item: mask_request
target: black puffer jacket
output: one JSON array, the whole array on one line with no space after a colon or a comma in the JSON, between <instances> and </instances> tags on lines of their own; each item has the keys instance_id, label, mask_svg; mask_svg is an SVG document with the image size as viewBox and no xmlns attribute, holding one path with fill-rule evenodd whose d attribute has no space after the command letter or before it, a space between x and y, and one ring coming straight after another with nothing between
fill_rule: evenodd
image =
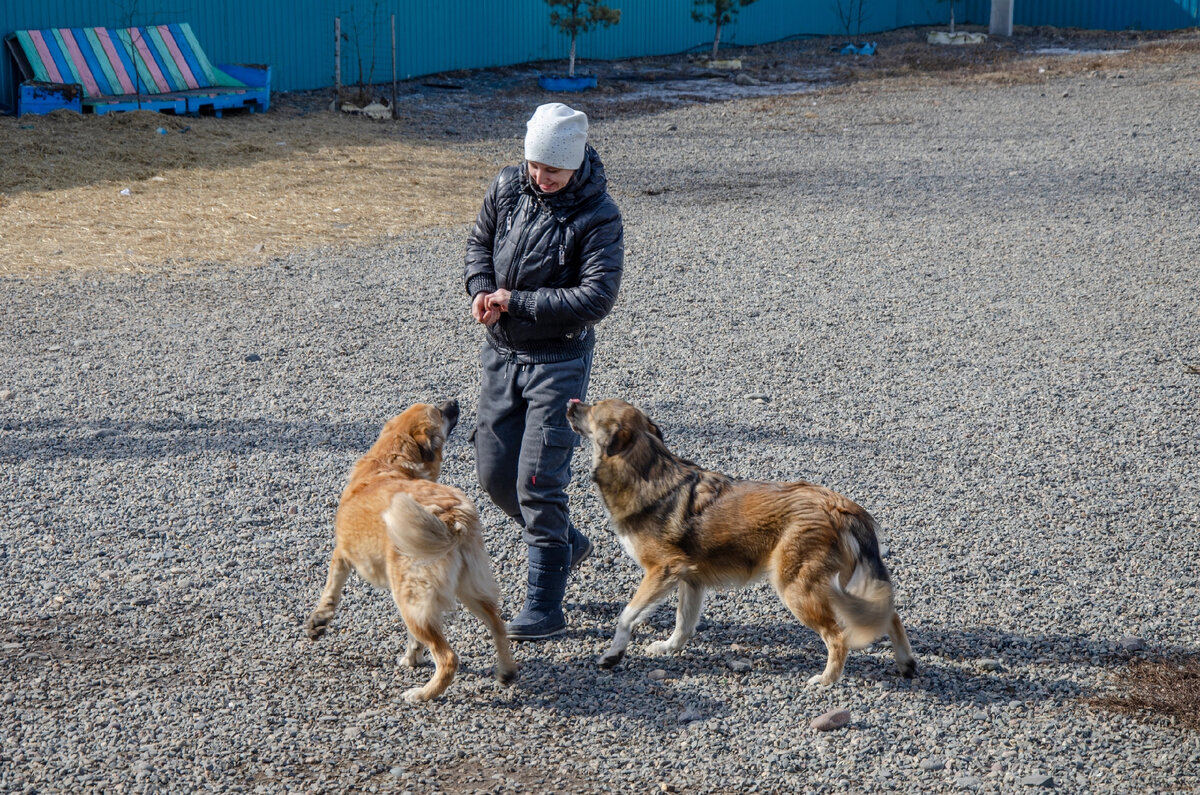
<instances>
[{"instance_id":1,"label":"black puffer jacket","mask_svg":"<svg viewBox=\"0 0 1200 795\"><path fill-rule=\"evenodd\" d=\"M623 270L623 226L619 210L606 191L606 176L598 154L588 145L584 161L567 186L552 194L544 194L531 184L525 165L505 167L489 187L466 249L465 270L466 291L472 296L502 288L512 291L508 310L488 330L490 343L499 350L530 362L564 361L585 354L594 344L593 326L610 312L616 299Z\"/></svg>"}]
</instances>

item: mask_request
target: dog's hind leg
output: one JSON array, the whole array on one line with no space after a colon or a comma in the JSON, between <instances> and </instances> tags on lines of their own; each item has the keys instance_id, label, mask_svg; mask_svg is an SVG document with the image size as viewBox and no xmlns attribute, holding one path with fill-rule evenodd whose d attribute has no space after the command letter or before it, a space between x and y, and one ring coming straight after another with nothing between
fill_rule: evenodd
<instances>
[{"instance_id":1,"label":"dog's hind leg","mask_svg":"<svg viewBox=\"0 0 1200 795\"><path fill-rule=\"evenodd\" d=\"M445 691L454 678L458 665L458 657L446 642L441 626L434 622L425 623L426 616L417 615L412 611L402 608L402 614L409 629L415 639L429 649L433 658L435 669L433 676L424 686L409 689L403 694L403 698L410 703L424 702L435 698Z\"/></svg>"},{"instance_id":2,"label":"dog's hind leg","mask_svg":"<svg viewBox=\"0 0 1200 795\"><path fill-rule=\"evenodd\" d=\"M899 672L906 678L912 678L916 671L917 665L903 625L897 612L893 611L888 634L891 640Z\"/></svg>"},{"instance_id":3,"label":"dog's hind leg","mask_svg":"<svg viewBox=\"0 0 1200 795\"><path fill-rule=\"evenodd\" d=\"M465 606L485 624L492 638L496 653L497 661L494 671L495 676L498 681L505 684L511 683L516 677L517 667L512 655L503 620L500 614L497 603L493 600L481 599L473 599L468 596L459 596Z\"/></svg>"},{"instance_id":4,"label":"dog's hind leg","mask_svg":"<svg viewBox=\"0 0 1200 795\"><path fill-rule=\"evenodd\" d=\"M809 677L808 684L832 685L841 677L848 651L843 631L837 620L827 596L811 583L818 582L817 578L795 579L782 590L781 595L786 605L801 622L818 633L827 647L827 661L823 673Z\"/></svg>"},{"instance_id":5,"label":"dog's hind leg","mask_svg":"<svg viewBox=\"0 0 1200 795\"><path fill-rule=\"evenodd\" d=\"M681 581L678 588L678 603L675 628L672 635L667 640L653 642L647 646L647 653L654 655L662 655L678 653L694 635L701 613L705 592L704 585Z\"/></svg>"},{"instance_id":6,"label":"dog's hind leg","mask_svg":"<svg viewBox=\"0 0 1200 795\"><path fill-rule=\"evenodd\" d=\"M634 596L621 613L614 636L609 648L596 660L600 668L611 668L618 664L624 656L634 628L645 620L657 605L666 597L677 582L676 573L667 567L659 567L647 570Z\"/></svg>"},{"instance_id":7,"label":"dog's hind leg","mask_svg":"<svg viewBox=\"0 0 1200 795\"><path fill-rule=\"evenodd\" d=\"M458 599L476 616L484 623L492 638L497 657L494 673L498 681L507 684L515 679L517 667L513 658L504 622L499 611L499 590L491 569L491 563L481 541L475 540L463 546L464 568L460 576L457 591Z\"/></svg>"},{"instance_id":8,"label":"dog's hind leg","mask_svg":"<svg viewBox=\"0 0 1200 795\"><path fill-rule=\"evenodd\" d=\"M310 640L316 640L323 635L334 614L339 603L344 585L351 568L351 564L335 550L329 565L326 585L316 608L306 621L306 631Z\"/></svg>"}]
</instances>

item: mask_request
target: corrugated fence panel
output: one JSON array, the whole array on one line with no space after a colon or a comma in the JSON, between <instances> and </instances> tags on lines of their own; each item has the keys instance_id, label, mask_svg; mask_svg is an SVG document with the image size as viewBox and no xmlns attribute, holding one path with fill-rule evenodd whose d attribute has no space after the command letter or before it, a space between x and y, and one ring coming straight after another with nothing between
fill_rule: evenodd
<instances>
[{"instance_id":1,"label":"corrugated fence panel","mask_svg":"<svg viewBox=\"0 0 1200 795\"><path fill-rule=\"evenodd\" d=\"M1175 30L1200 25L1200 0L1014 0L1014 25L1065 27L1104 30ZM970 23L988 26L990 19L990 0L970 0L967 4Z\"/></svg>"},{"instance_id":2,"label":"corrugated fence panel","mask_svg":"<svg viewBox=\"0 0 1200 795\"><path fill-rule=\"evenodd\" d=\"M566 59L570 40L549 26L549 7L541 0L175 0L0 0L0 36L17 30L56 27L112 27L189 22L212 61L271 64L274 88L282 91L332 86L334 70L334 18L342 18L342 80L349 86L362 80L385 84L391 77L391 15L396 15L397 69L400 78L458 69ZM860 35L912 25L944 24L949 18L949 3L932 0L865 0L861 33L855 20L848 31L837 13L852 0L757 0L721 31L724 45L749 45L808 35ZM623 13L619 25L583 34L577 44L577 58L587 61L705 50L713 40L713 26L691 20L692 0L608 0ZM1110 29L1176 29L1200 25L1200 0L1015 0L1015 24ZM989 20L990 0L955 0L956 19L985 26ZM12 108L16 80L9 55L0 53L0 103Z\"/></svg>"}]
</instances>

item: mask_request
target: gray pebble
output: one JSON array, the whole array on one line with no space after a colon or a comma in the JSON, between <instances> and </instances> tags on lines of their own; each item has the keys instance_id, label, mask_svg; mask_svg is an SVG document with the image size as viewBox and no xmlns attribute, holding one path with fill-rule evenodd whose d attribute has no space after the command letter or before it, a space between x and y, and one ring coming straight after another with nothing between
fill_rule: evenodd
<instances>
[{"instance_id":1,"label":"gray pebble","mask_svg":"<svg viewBox=\"0 0 1200 795\"><path fill-rule=\"evenodd\" d=\"M846 710L833 710L816 717L811 721L810 726L814 729L821 732L826 732L836 730L845 727L851 720L851 713Z\"/></svg>"}]
</instances>

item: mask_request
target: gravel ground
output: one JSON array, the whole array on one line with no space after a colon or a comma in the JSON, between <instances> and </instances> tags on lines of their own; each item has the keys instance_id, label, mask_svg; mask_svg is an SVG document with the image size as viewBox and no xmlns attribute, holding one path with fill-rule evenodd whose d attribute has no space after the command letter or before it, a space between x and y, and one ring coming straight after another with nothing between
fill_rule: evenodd
<instances>
[{"instance_id":1,"label":"gravel ground","mask_svg":"<svg viewBox=\"0 0 1200 795\"><path fill-rule=\"evenodd\" d=\"M481 330L471 324L459 281L466 224L414 235L371 250L324 250L251 269L182 265L151 276L102 273L5 279L0 344L0 554L9 581L0 598L0 791L30 791L745 792L956 791L1181 792L1200 788L1200 737L1165 723L1098 712L1085 699L1109 691L1129 658L1199 652L1200 270L1200 55L1168 63L1016 86L870 85L828 94L689 106L602 122L593 130L627 221L627 274L619 306L601 328L591 397L621 396L646 408L680 454L740 476L816 480L852 496L880 519L920 674L901 680L883 643L851 655L843 681L828 689L804 685L825 659L820 639L789 616L766 584L715 596L694 644L677 658L647 658L643 644L667 634L674 608L661 609L614 672L592 665L640 574L610 535L581 463L571 489L574 514L598 549L567 591L572 631L552 643L518 645L519 682L504 688L485 675L491 659L481 625L462 611L450 623L465 667L442 701L413 708L399 695L429 674L397 668L404 638L389 597L353 578L329 636L310 644L300 626L322 588L335 502L348 468L388 417L412 402L458 396L473 421ZM444 478L479 498L509 614L522 596L523 556L517 532L479 493L464 429L452 436ZM818 734L809 721L839 708L851 713L846 728Z\"/></svg>"}]
</instances>

